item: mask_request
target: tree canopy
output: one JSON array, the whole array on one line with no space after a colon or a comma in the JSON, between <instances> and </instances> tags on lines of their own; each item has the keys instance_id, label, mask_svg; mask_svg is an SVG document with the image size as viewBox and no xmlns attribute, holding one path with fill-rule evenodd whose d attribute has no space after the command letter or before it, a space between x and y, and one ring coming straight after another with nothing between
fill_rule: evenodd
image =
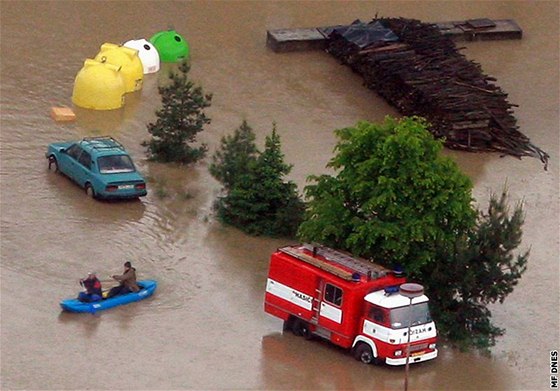
<instances>
[{"instance_id":1,"label":"tree canopy","mask_svg":"<svg viewBox=\"0 0 560 391\"><path fill-rule=\"evenodd\" d=\"M245 175L249 170L249 166L255 163L258 153L255 143L255 135L252 129L244 119L241 126L235 130L233 135L228 135L222 138L220 145L212 157L212 162L209 168L212 176L222 183L226 191L231 190L235 183L239 182L241 175Z\"/></svg>"},{"instance_id":2,"label":"tree canopy","mask_svg":"<svg viewBox=\"0 0 560 391\"><path fill-rule=\"evenodd\" d=\"M234 226L250 234L259 235L293 237L302 218L304 206L297 192L297 186L290 181L285 181L284 177L290 173L291 166L285 163L279 135L274 124L272 133L266 137L264 152L259 152L254 143L255 136L251 128L244 121L240 128L236 130L233 136L227 136L222 139L221 145L214 155L210 171L213 176L224 185L224 195L217 200L216 206L219 218L224 222Z\"/></svg>"},{"instance_id":3,"label":"tree canopy","mask_svg":"<svg viewBox=\"0 0 560 391\"><path fill-rule=\"evenodd\" d=\"M308 201L308 209L299 231L301 237L305 240L313 240L383 262L401 263L410 270L417 270L420 266L430 262L437 248L452 246L457 235L464 234L473 224L476 215L471 206L472 198L471 194L472 184L469 178L460 172L457 166L451 159L441 156L442 143L434 139L426 129L426 123L421 118L404 118L400 121L388 117L383 124L360 122L356 126L335 131L339 141L335 149L336 153L328 165L336 171L336 176L326 175L309 177L312 183L305 190Z\"/></svg>"},{"instance_id":4,"label":"tree canopy","mask_svg":"<svg viewBox=\"0 0 560 391\"><path fill-rule=\"evenodd\" d=\"M142 143L147 149L147 153L150 160L165 162L191 163L203 158L207 150L207 146L203 143L197 147L190 145L195 142L197 133L203 130L204 125L210 123L210 119L204 114L204 109L211 105L212 94L204 94L201 87L195 85L188 77L190 67L185 60L179 66L177 72L169 72L169 84L158 88L162 101L162 107L156 111L157 121L148 125L148 132L152 135L151 139Z\"/></svg>"},{"instance_id":5,"label":"tree canopy","mask_svg":"<svg viewBox=\"0 0 560 391\"><path fill-rule=\"evenodd\" d=\"M521 203L517 204L511 214L507 204L507 192L505 188L500 197L492 193L486 213L479 210L475 226L465 235L457 238L453 251L438 254L434 263L422 269L420 274L430 287L431 298L437 305L431 305L445 335L464 346L486 347L494 345L496 337L503 334L504 330L493 325L490 320L491 313L487 306L489 303L503 302L508 294L511 293L526 269L529 254L528 250L517 255L513 253L521 243L524 215Z\"/></svg>"},{"instance_id":6,"label":"tree canopy","mask_svg":"<svg viewBox=\"0 0 560 391\"><path fill-rule=\"evenodd\" d=\"M430 298L431 306L440 334L464 346L486 347L495 343L495 338L504 331L491 324L488 304L503 300L511 292L526 268L528 252L515 256L513 252L521 242L523 215L521 204L517 206L510 217L505 190L500 198L493 196L486 214L475 209L472 197L472 184L452 160L441 155L442 143L434 139L426 129L428 125L422 118L404 118L397 120L388 117L381 125L361 121L356 126L335 131L339 141L335 149L335 155L327 165L336 171L334 175L312 176L305 192L308 202L303 222L298 230L301 240L316 242L348 251L389 267L403 265L409 278L421 282Z\"/></svg>"}]
</instances>

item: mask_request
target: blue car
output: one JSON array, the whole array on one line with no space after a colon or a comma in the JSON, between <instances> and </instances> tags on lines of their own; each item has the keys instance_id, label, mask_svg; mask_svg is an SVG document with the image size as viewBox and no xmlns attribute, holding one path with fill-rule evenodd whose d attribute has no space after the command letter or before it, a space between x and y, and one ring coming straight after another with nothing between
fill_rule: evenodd
<instances>
[{"instance_id":1,"label":"blue car","mask_svg":"<svg viewBox=\"0 0 560 391\"><path fill-rule=\"evenodd\" d=\"M122 144L111 137L105 136L103 137L88 137L76 142L59 142L50 144L46 153L49 170L62 173L85 189L87 195L93 198L105 199L134 198L145 196L147 192L146 183L144 179L136 169L132 160Z\"/></svg>"}]
</instances>

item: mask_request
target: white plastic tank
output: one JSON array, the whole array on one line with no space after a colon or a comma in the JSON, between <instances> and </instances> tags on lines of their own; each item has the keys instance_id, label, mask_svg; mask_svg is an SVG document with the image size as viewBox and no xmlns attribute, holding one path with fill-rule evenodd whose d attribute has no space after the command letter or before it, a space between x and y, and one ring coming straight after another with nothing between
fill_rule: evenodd
<instances>
[{"instance_id":1,"label":"white plastic tank","mask_svg":"<svg viewBox=\"0 0 560 391\"><path fill-rule=\"evenodd\" d=\"M123 46L126 47L138 50L138 55L142 63L143 67L143 73L146 74L158 72L160 68L160 59L159 54L157 50L152 43L144 39L138 39L125 42Z\"/></svg>"}]
</instances>

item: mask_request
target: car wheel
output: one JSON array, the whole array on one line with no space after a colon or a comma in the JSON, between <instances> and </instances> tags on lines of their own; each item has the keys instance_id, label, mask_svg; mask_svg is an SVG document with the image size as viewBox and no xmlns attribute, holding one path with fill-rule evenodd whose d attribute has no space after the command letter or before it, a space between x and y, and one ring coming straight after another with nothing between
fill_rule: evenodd
<instances>
[{"instance_id":1,"label":"car wheel","mask_svg":"<svg viewBox=\"0 0 560 391\"><path fill-rule=\"evenodd\" d=\"M48 170L57 173L55 172L59 172L57 160L52 154L48 159Z\"/></svg>"},{"instance_id":2,"label":"car wheel","mask_svg":"<svg viewBox=\"0 0 560 391\"><path fill-rule=\"evenodd\" d=\"M371 348L368 344L364 343L360 343L355 349L354 353L354 357L358 360L365 364L371 364L375 359Z\"/></svg>"},{"instance_id":3,"label":"car wheel","mask_svg":"<svg viewBox=\"0 0 560 391\"><path fill-rule=\"evenodd\" d=\"M90 198L95 199L96 197L95 191L91 185L92 184L87 183L85 186L85 189L86 193Z\"/></svg>"}]
</instances>

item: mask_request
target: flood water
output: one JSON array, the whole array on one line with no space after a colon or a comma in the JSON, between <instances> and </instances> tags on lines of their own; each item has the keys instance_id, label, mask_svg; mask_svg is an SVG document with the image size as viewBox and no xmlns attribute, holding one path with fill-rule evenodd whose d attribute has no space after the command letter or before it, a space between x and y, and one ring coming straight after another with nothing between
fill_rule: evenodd
<instances>
[{"instance_id":1,"label":"flood water","mask_svg":"<svg viewBox=\"0 0 560 391\"><path fill-rule=\"evenodd\" d=\"M551 156L547 172L537 158L447 152L475 182L474 196L485 207L490 193L508 186L512 203L525 201L526 219L522 249L532 248L528 271L503 305L492 305L494 323L508 330L489 356L461 352L442 346L437 360L411 367L409 387L414 390L548 390L550 350L559 348L559 204L558 200L559 114L559 2L546 2L435 2L146 1L1 1L1 130L0 134L1 278L1 389L98 389L203 390L232 389L353 389L386 390L403 389L403 368L364 366L335 346L282 333L282 322L262 312L269 254L286 241L250 237L216 222L211 207L220 186L209 174L206 161L187 168L147 163L141 141L148 138L147 127L160 103L156 81L166 77L165 70L145 77L143 90L127 96L124 109L97 112L76 108L77 121L67 124L56 123L48 116L51 106L70 105L74 79L86 58L94 58L103 42L120 43L173 27L191 43L191 79L215 96L208 114L213 121L200 136L213 153L221 137L235 130L245 118L254 129L260 146L276 121L287 163L295 165L290 177L302 188L308 175L323 173L336 142L332 130L353 125L360 120L381 121L385 115L398 113L363 85L360 78L323 51L277 54L266 48L266 29L334 25L381 16L400 16L432 22L474 18L515 19L525 32L522 40L466 43L465 56L480 63L509 95L522 132ZM149 195L140 201L111 203L93 201L67 179L48 172L44 153L49 142L106 134L114 136L128 148L142 173L151 179ZM61 314L57 302L78 292L77 280L93 268L103 277L120 272L123 261L132 260L141 278L156 279L160 284L153 299L93 315Z\"/></svg>"}]
</instances>

